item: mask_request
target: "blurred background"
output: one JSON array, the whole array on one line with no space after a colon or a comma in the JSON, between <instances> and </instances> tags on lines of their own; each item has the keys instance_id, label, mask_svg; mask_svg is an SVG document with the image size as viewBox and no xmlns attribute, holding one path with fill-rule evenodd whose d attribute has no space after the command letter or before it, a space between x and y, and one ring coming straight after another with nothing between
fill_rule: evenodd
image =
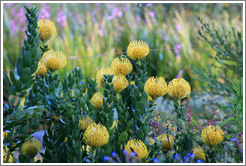
<instances>
[{"instance_id":1,"label":"blurred background","mask_svg":"<svg viewBox=\"0 0 246 166\"><path fill-rule=\"evenodd\" d=\"M198 31L201 27L197 17L203 18L209 24L214 24L215 28L228 31L234 28L236 32L243 32L242 13L241 4L193 4L143 4L139 3L111 4L101 4L97 3L91 4L64 4L60 3L54 4L49 3L23 4L17 4L9 3L4 5L3 12L3 68L6 73L14 68L16 60L20 56L25 36L26 22L24 5L32 7L38 7L39 11L39 19L50 19L55 22L57 29L57 37L49 41L48 44L51 49L62 51L66 55L67 59L80 57L84 57L80 59L69 60L67 66L58 72L63 76L66 72L70 72L75 67L79 67L83 69L86 77L90 78L94 78L98 69L110 65L113 58L120 55L115 53L125 52L130 41L135 40L144 40L152 50L147 58L149 62L148 76L163 76L167 82L176 77L183 76L191 85L192 91L199 92L201 89L202 83L195 79L196 75L192 71L190 67L201 68L205 68L209 62L209 55L214 55L216 54L210 46L198 38ZM4 86L4 95L8 97L8 87ZM94 56L100 54L106 54L101 56Z\"/></svg>"}]
</instances>

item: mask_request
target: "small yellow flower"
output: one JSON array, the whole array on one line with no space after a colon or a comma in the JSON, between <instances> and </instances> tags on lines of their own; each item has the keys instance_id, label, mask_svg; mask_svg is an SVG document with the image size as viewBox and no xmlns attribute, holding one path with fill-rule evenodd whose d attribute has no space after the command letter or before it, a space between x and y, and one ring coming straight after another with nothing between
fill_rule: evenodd
<instances>
[{"instance_id":1,"label":"small yellow flower","mask_svg":"<svg viewBox=\"0 0 246 166\"><path fill-rule=\"evenodd\" d=\"M125 75L125 76L131 73L133 68L132 64L131 64L130 60L124 57L119 57L115 58L111 64L111 68L114 73L118 75Z\"/></svg>"},{"instance_id":2,"label":"small yellow flower","mask_svg":"<svg viewBox=\"0 0 246 166\"><path fill-rule=\"evenodd\" d=\"M113 121L113 123L110 129L111 130L118 127L118 120L114 120L116 121Z\"/></svg>"},{"instance_id":3,"label":"small yellow flower","mask_svg":"<svg viewBox=\"0 0 246 166\"><path fill-rule=\"evenodd\" d=\"M166 153L170 150L173 149L175 137L173 135L163 134L159 136L158 137L159 141L162 141L162 145L161 150L165 153Z\"/></svg>"},{"instance_id":4,"label":"small yellow flower","mask_svg":"<svg viewBox=\"0 0 246 166\"><path fill-rule=\"evenodd\" d=\"M3 163L6 163L7 155L9 149L6 147L6 149L5 148L3 148ZM13 163L14 162L13 157L11 153L8 160L9 163ZM7 149L7 150L6 149Z\"/></svg>"},{"instance_id":5,"label":"small yellow flower","mask_svg":"<svg viewBox=\"0 0 246 166\"><path fill-rule=\"evenodd\" d=\"M148 94L148 101L152 101L152 99Z\"/></svg>"},{"instance_id":6,"label":"small yellow flower","mask_svg":"<svg viewBox=\"0 0 246 166\"><path fill-rule=\"evenodd\" d=\"M205 154L203 148L201 148L198 144L198 146L192 149L192 153L195 154L195 159L200 159L204 161L205 161Z\"/></svg>"},{"instance_id":7,"label":"small yellow flower","mask_svg":"<svg viewBox=\"0 0 246 166\"><path fill-rule=\"evenodd\" d=\"M144 87L144 91L152 98L157 98L166 94L167 92L167 85L163 77L150 77L146 82Z\"/></svg>"},{"instance_id":8,"label":"small yellow flower","mask_svg":"<svg viewBox=\"0 0 246 166\"><path fill-rule=\"evenodd\" d=\"M114 74L112 70L110 69L112 68L102 68L97 72L96 77L97 86L100 87L104 87L105 82L104 79L104 75L113 75Z\"/></svg>"},{"instance_id":9,"label":"small yellow flower","mask_svg":"<svg viewBox=\"0 0 246 166\"><path fill-rule=\"evenodd\" d=\"M127 50L127 54L130 58L134 60L138 60L143 58L147 56L149 53L149 48L147 44L145 42L141 41L138 41L134 40L136 41L131 41L129 45L128 46Z\"/></svg>"},{"instance_id":10,"label":"small yellow flower","mask_svg":"<svg viewBox=\"0 0 246 166\"><path fill-rule=\"evenodd\" d=\"M224 133L220 127L218 126L210 125L206 127L202 130L201 138L204 143L212 147L215 146L223 141L224 137L223 138Z\"/></svg>"},{"instance_id":11,"label":"small yellow flower","mask_svg":"<svg viewBox=\"0 0 246 166\"><path fill-rule=\"evenodd\" d=\"M149 140L149 144L152 145L155 143L154 139L150 137L147 139Z\"/></svg>"},{"instance_id":12,"label":"small yellow flower","mask_svg":"<svg viewBox=\"0 0 246 166\"><path fill-rule=\"evenodd\" d=\"M95 107L98 109L101 109L103 105L103 94L100 92L98 92L94 94L90 100L90 103Z\"/></svg>"},{"instance_id":13,"label":"small yellow flower","mask_svg":"<svg viewBox=\"0 0 246 166\"><path fill-rule=\"evenodd\" d=\"M87 129L87 127L93 123L94 123L92 119L88 116L84 117L83 118L79 120L79 125L81 130L83 130L83 131Z\"/></svg>"},{"instance_id":14,"label":"small yellow flower","mask_svg":"<svg viewBox=\"0 0 246 166\"><path fill-rule=\"evenodd\" d=\"M191 88L188 82L181 77L176 79L174 79L169 83L168 88L168 95L179 100L180 100L188 96L189 96L190 92L191 92Z\"/></svg>"},{"instance_id":15,"label":"small yellow flower","mask_svg":"<svg viewBox=\"0 0 246 166\"><path fill-rule=\"evenodd\" d=\"M39 76L44 77L47 72L47 68L44 64L43 66L39 61L37 72L37 73Z\"/></svg>"},{"instance_id":16,"label":"small yellow flower","mask_svg":"<svg viewBox=\"0 0 246 166\"><path fill-rule=\"evenodd\" d=\"M109 139L109 134L105 126L104 126L100 124L92 123L85 131L83 137L83 141L92 148L97 148L102 146L108 143Z\"/></svg>"},{"instance_id":17,"label":"small yellow flower","mask_svg":"<svg viewBox=\"0 0 246 166\"><path fill-rule=\"evenodd\" d=\"M128 87L129 86L129 82L128 81L124 75L114 75L112 82L113 82L113 87L115 92L118 93L122 91Z\"/></svg>"},{"instance_id":18,"label":"small yellow flower","mask_svg":"<svg viewBox=\"0 0 246 166\"><path fill-rule=\"evenodd\" d=\"M67 62L66 58L64 54L62 52L58 51L48 50L50 51L45 52L42 57L40 61L40 64L41 66L44 65L49 69L52 71L55 71L60 69L66 66Z\"/></svg>"},{"instance_id":19,"label":"small yellow flower","mask_svg":"<svg viewBox=\"0 0 246 166\"><path fill-rule=\"evenodd\" d=\"M125 148L126 152L127 150L129 155L134 152L136 152L137 156L136 158L138 161L138 156L142 161L142 159L147 158L148 153L146 145L140 140L136 139L131 139L133 140L129 140L126 145Z\"/></svg>"},{"instance_id":20,"label":"small yellow flower","mask_svg":"<svg viewBox=\"0 0 246 166\"><path fill-rule=\"evenodd\" d=\"M130 84L133 85L136 83L134 81L130 81Z\"/></svg>"},{"instance_id":21,"label":"small yellow flower","mask_svg":"<svg viewBox=\"0 0 246 166\"><path fill-rule=\"evenodd\" d=\"M45 19L40 20L38 21L38 25L39 29L38 28L38 33L40 33L40 39L42 42L46 42L47 41L53 37L56 36L56 28L53 22L49 20Z\"/></svg>"},{"instance_id":22,"label":"small yellow flower","mask_svg":"<svg viewBox=\"0 0 246 166\"><path fill-rule=\"evenodd\" d=\"M41 150L42 146L42 145L37 139L33 138L31 140L27 141L23 144L22 143L21 149L21 153L30 157L30 158L34 158L38 153Z\"/></svg>"}]
</instances>

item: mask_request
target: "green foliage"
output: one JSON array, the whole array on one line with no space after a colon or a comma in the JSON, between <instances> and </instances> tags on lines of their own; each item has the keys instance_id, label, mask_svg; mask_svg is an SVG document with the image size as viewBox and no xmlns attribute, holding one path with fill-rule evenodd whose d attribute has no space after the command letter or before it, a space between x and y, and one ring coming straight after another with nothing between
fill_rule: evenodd
<instances>
[{"instance_id":1,"label":"green foliage","mask_svg":"<svg viewBox=\"0 0 246 166\"><path fill-rule=\"evenodd\" d=\"M242 34L239 32L236 33L234 29L231 30L233 31L227 32L224 30L221 32L213 27L212 30L209 24L204 22L200 17L199 20L202 25L201 29L198 32L200 37L204 42L208 43L211 47L216 53L216 55L209 54L209 58L212 60L212 64L207 64L208 70L202 69L198 70L193 67L192 68L199 76L199 80L208 84L202 88L204 92L210 92L213 94L217 94L223 96L230 96L232 93L228 90L228 86L232 86L231 85L235 79L241 79L243 75L243 49ZM218 73L214 73L214 71L218 71Z\"/></svg>"},{"instance_id":2,"label":"green foliage","mask_svg":"<svg viewBox=\"0 0 246 166\"><path fill-rule=\"evenodd\" d=\"M41 53L39 47L39 35L37 31L38 26L37 13L37 8L32 8L30 9L25 7L26 11L27 24L27 28L26 32L27 40L24 40L24 45L22 51L22 57L19 57L16 64L15 69L15 71L10 71L10 79L12 83L11 88L10 86L11 92L11 94L21 97L25 96L26 92L32 85L34 81L33 79L34 77L33 75L36 71L38 67L38 62L41 56Z\"/></svg>"},{"instance_id":3,"label":"green foliage","mask_svg":"<svg viewBox=\"0 0 246 166\"><path fill-rule=\"evenodd\" d=\"M243 128L243 80L240 81L242 82L238 81L237 80L237 84L232 84L232 87L228 89L233 96L232 98L228 98L229 104L225 106L222 106L222 109L228 109L231 115L232 116L230 116L222 122L221 121L220 126L225 126L226 124L230 133L230 134L225 137L229 139L233 137L238 137L238 135L242 134ZM227 124L229 124L231 125L227 125Z\"/></svg>"}]
</instances>

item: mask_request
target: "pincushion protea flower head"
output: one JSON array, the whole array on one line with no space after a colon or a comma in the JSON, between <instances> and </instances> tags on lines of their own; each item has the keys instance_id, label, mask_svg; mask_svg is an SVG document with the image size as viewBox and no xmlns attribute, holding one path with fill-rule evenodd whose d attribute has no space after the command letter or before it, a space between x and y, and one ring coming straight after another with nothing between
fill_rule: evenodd
<instances>
[{"instance_id":1,"label":"pincushion protea flower head","mask_svg":"<svg viewBox=\"0 0 246 166\"><path fill-rule=\"evenodd\" d=\"M67 62L66 58L62 52L58 51L48 50L50 51L45 52L40 60L40 64L41 66L44 65L49 69L52 71L55 71L60 69L66 66Z\"/></svg>"},{"instance_id":2,"label":"pincushion protea flower head","mask_svg":"<svg viewBox=\"0 0 246 166\"><path fill-rule=\"evenodd\" d=\"M162 145L161 150L165 153L166 153L170 150L173 149L174 143L175 138L174 137L173 135L163 134L159 136L158 137L159 141L162 141Z\"/></svg>"},{"instance_id":3,"label":"pincushion protea flower head","mask_svg":"<svg viewBox=\"0 0 246 166\"><path fill-rule=\"evenodd\" d=\"M146 57L149 53L149 48L147 44L143 41L138 41L134 40L133 42L132 40L128 46L127 50L127 54L130 58L134 60L138 60L143 58Z\"/></svg>"},{"instance_id":4,"label":"pincushion protea flower head","mask_svg":"<svg viewBox=\"0 0 246 166\"><path fill-rule=\"evenodd\" d=\"M93 123L94 123L92 119L88 116L84 117L83 118L79 120L79 125L81 130L86 130L88 126L92 124Z\"/></svg>"},{"instance_id":5,"label":"pincushion protea flower head","mask_svg":"<svg viewBox=\"0 0 246 166\"><path fill-rule=\"evenodd\" d=\"M46 75L45 74L47 73L47 68L44 64L43 66L39 61L38 65L37 74L42 77Z\"/></svg>"},{"instance_id":6,"label":"pincushion protea flower head","mask_svg":"<svg viewBox=\"0 0 246 166\"><path fill-rule=\"evenodd\" d=\"M152 98L157 98L166 94L167 92L167 85L163 77L150 77L146 82L144 87L144 91Z\"/></svg>"},{"instance_id":7,"label":"pincushion protea flower head","mask_svg":"<svg viewBox=\"0 0 246 166\"><path fill-rule=\"evenodd\" d=\"M133 68L132 64L131 64L130 60L124 57L119 57L115 58L111 64L111 68L113 72L117 75L125 75L125 76L131 73Z\"/></svg>"},{"instance_id":8,"label":"pincushion protea flower head","mask_svg":"<svg viewBox=\"0 0 246 166\"><path fill-rule=\"evenodd\" d=\"M100 92L98 92L94 94L90 100L90 103L95 107L98 109L101 109L103 105L103 94Z\"/></svg>"},{"instance_id":9,"label":"pincushion protea flower head","mask_svg":"<svg viewBox=\"0 0 246 166\"><path fill-rule=\"evenodd\" d=\"M102 146L108 143L109 138L109 134L105 126L104 126L100 124L92 123L85 131L83 137L83 141L92 148L97 148Z\"/></svg>"},{"instance_id":10,"label":"pincushion protea flower head","mask_svg":"<svg viewBox=\"0 0 246 166\"><path fill-rule=\"evenodd\" d=\"M40 142L35 138L31 138L33 139L26 141L23 145L22 143L21 149L21 153L31 158L33 158L37 155L40 150L41 150L42 146L41 142Z\"/></svg>"},{"instance_id":11,"label":"pincushion protea flower head","mask_svg":"<svg viewBox=\"0 0 246 166\"><path fill-rule=\"evenodd\" d=\"M131 139L133 140L129 140L126 145L125 148L125 149L128 153L129 154L133 153L134 151L136 154L136 158L138 161L138 158L141 159L147 158L148 153L146 145L140 140L136 139Z\"/></svg>"},{"instance_id":12,"label":"pincushion protea flower head","mask_svg":"<svg viewBox=\"0 0 246 166\"><path fill-rule=\"evenodd\" d=\"M181 77L176 79L174 79L169 83L168 88L168 95L178 100L180 100L188 96L189 96L190 92L191 92L191 88L188 82Z\"/></svg>"},{"instance_id":13,"label":"pincushion protea flower head","mask_svg":"<svg viewBox=\"0 0 246 166\"><path fill-rule=\"evenodd\" d=\"M224 133L220 127L218 126L210 125L206 127L202 130L201 138L203 142L209 146L213 147L214 146L215 146L223 141L224 137L223 138Z\"/></svg>"},{"instance_id":14,"label":"pincushion protea flower head","mask_svg":"<svg viewBox=\"0 0 246 166\"><path fill-rule=\"evenodd\" d=\"M205 161L205 154L203 148L201 148L198 144L198 146L193 148L192 151L193 154L195 154L195 159L199 159Z\"/></svg>"},{"instance_id":15,"label":"pincushion protea flower head","mask_svg":"<svg viewBox=\"0 0 246 166\"><path fill-rule=\"evenodd\" d=\"M115 92L118 93L122 91L128 87L129 86L129 82L128 81L124 75L114 75L112 82L113 82L113 87Z\"/></svg>"},{"instance_id":16,"label":"pincushion protea flower head","mask_svg":"<svg viewBox=\"0 0 246 166\"><path fill-rule=\"evenodd\" d=\"M96 80L98 88L100 87L104 87L105 82L104 79L104 75L112 75L115 73L110 69L112 68L102 68L97 72L96 76Z\"/></svg>"},{"instance_id":17,"label":"pincushion protea flower head","mask_svg":"<svg viewBox=\"0 0 246 166\"><path fill-rule=\"evenodd\" d=\"M56 29L56 28L53 22L47 19L43 19L38 21L38 25L39 29L38 28L38 33L40 33L40 39L42 42L46 42L47 41L53 37L55 37L57 32Z\"/></svg>"}]
</instances>

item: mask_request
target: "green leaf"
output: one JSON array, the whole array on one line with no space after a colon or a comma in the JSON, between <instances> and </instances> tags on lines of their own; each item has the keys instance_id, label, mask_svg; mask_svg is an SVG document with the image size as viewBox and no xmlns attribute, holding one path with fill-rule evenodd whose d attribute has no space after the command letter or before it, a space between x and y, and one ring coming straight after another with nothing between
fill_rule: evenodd
<instances>
[{"instance_id":1,"label":"green leaf","mask_svg":"<svg viewBox=\"0 0 246 166\"><path fill-rule=\"evenodd\" d=\"M31 78L31 72L30 68L25 68L22 70L22 74L20 75L20 79L22 82L24 84L30 80Z\"/></svg>"},{"instance_id":2,"label":"green leaf","mask_svg":"<svg viewBox=\"0 0 246 166\"><path fill-rule=\"evenodd\" d=\"M231 121L232 119L233 121L233 117L231 117L227 119L222 122L221 122L219 126L221 127L225 124Z\"/></svg>"},{"instance_id":3,"label":"green leaf","mask_svg":"<svg viewBox=\"0 0 246 166\"><path fill-rule=\"evenodd\" d=\"M21 81L17 81L15 85L15 88L17 92L21 92L22 90L22 82Z\"/></svg>"},{"instance_id":4,"label":"green leaf","mask_svg":"<svg viewBox=\"0 0 246 166\"><path fill-rule=\"evenodd\" d=\"M12 71L10 71L10 78L13 85L17 84L15 83L17 82L15 77Z\"/></svg>"},{"instance_id":5,"label":"green leaf","mask_svg":"<svg viewBox=\"0 0 246 166\"><path fill-rule=\"evenodd\" d=\"M26 112L19 110L20 111L16 111L15 114L15 118L18 120L22 119L25 115Z\"/></svg>"},{"instance_id":6,"label":"green leaf","mask_svg":"<svg viewBox=\"0 0 246 166\"><path fill-rule=\"evenodd\" d=\"M126 142L128 139L128 133L125 131L121 133L120 136L119 141L122 143Z\"/></svg>"}]
</instances>

